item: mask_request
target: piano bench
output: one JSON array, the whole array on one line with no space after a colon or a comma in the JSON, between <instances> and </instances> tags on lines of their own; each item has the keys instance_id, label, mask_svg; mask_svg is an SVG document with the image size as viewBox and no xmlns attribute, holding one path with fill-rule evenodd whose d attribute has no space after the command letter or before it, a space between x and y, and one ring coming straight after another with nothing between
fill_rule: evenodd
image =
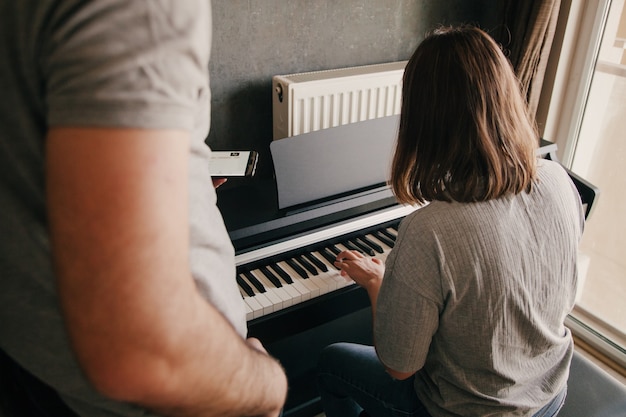
<instances>
[{"instance_id":1,"label":"piano bench","mask_svg":"<svg viewBox=\"0 0 626 417\"><path fill-rule=\"evenodd\" d=\"M571 364L567 396L563 407L557 417L626 417L626 386L611 376L590 360L582 356L579 352L575 351Z\"/></svg>"}]
</instances>

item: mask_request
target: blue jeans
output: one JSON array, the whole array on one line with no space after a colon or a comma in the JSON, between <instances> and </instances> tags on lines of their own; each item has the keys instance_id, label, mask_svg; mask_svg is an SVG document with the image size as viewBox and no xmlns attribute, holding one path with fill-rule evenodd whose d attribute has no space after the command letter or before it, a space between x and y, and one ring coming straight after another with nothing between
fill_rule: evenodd
<instances>
[{"instance_id":1,"label":"blue jeans","mask_svg":"<svg viewBox=\"0 0 626 417\"><path fill-rule=\"evenodd\" d=\"M378 358L373 347L347 343L336 343L325 348L321 353L318 368L318 387L320 392L322 406L327 417L358 417L363 410L371 417L431 417L417 397L414 388L414 377L401 381L393 379L385 370Z\"/></svg>"},{"instance_id":2,"label":"blue jeans","mask_svg":"<svg viewBox=\"0 0 626 417\"><path fill-rule=\"evenodd\" d=\"M326 347L321 353L318 366L318 384L322 406L327 417L357 417L363 412L372 417L431 417L416 395L414 388L414 377L401 381L393 379L387 372L379 360L373 347L348 343L337 343ZM555 417L563 404L568 390L564 389L549 403L532 417Z\"/></svg>"}]
</instances>

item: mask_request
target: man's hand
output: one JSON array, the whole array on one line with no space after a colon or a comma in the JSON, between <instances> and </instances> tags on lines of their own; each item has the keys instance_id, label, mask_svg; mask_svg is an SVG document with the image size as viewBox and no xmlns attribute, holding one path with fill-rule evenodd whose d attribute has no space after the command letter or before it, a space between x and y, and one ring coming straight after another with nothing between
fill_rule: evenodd
<instances>
[{"instance_id":1,"label":"man's hand","mask_svg":"<svg viewBox=\"0 0 626 417\"><path fill-rule=\"evenodd\" d=\"M247 345L251 348L265 355L268 355L268 353L264 347L259 339L252 337L246 340ZM281 415L282 407L280 407L268 413L258 416L259 417L277 417Z\"/></svg>"},{"instance_id":2,"label":"man's hand","mask_svg":"<svg viewBox=\"0 0 626 417\"><path fill-rule=\"evenodd\" d=\"M266 350L262 344L259 339L251 337L246 340L246 344L247 343L249 347L267 355L268 354Z\"/></svg>"},{"instance_id":3,"label":"man's hand","mask_svg":"<svg viewBox=\"0 0 626 417\"><path fill-rule=\"evenodd\" d=\"M224 178L212 177L212 182L215 189L224 184L227 180L227 178Z\"/></svg>"}]
</instances>

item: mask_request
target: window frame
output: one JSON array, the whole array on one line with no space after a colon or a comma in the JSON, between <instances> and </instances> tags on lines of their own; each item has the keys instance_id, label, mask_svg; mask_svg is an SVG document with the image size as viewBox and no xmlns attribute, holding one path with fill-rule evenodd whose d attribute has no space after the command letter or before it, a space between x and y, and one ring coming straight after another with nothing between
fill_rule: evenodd
<instances>
[{"instance_id":1,"label":"window frame","mask_svg":"<svg viewBox=\"0 0 626 417\"><path fill-rule=\"evenodd\" d=\"M554 41L549 60L537 114L537 119L542 137L557 144L557 156L562 164L568 168L572 167L578 139L598 57L603 34L612 0L564 0L561 4L561 8ZM566 320L566 324L571 330L575 337L583 341L598 353L620 368L618 372L626 375L626 351L602 333L602 326L596 323L580 309L575 308Z\"/></svg>"}]
</instances>

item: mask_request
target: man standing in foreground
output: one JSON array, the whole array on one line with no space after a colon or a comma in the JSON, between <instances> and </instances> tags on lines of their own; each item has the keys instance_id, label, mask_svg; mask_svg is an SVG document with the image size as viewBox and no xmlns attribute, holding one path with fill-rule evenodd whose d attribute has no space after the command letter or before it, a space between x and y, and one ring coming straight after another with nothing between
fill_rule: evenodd
<instances>
[{"instance_id":1,"label":"man standing in foreground","mask_svg":"<svg viewBox=\"0 0 626 417\"><path fill-rule=\"evenodd\" d=\"M206 161L210 151L203 142L209 129L210 96L207 72L210 44L210 7L208 1L124 0L76 1L0 0L0 87L4 96L0 104L0 236L0 347L22 371L49 385L78 416L131 416L157 414L172 416L228 416L277 415L285 399L286 379L280 365L266 354L258 339L245 340L246 326L242 302L235 282L234 253L218 209ZM47 404L34 404L46 414Z\"/></svg>"}]
</instances>

